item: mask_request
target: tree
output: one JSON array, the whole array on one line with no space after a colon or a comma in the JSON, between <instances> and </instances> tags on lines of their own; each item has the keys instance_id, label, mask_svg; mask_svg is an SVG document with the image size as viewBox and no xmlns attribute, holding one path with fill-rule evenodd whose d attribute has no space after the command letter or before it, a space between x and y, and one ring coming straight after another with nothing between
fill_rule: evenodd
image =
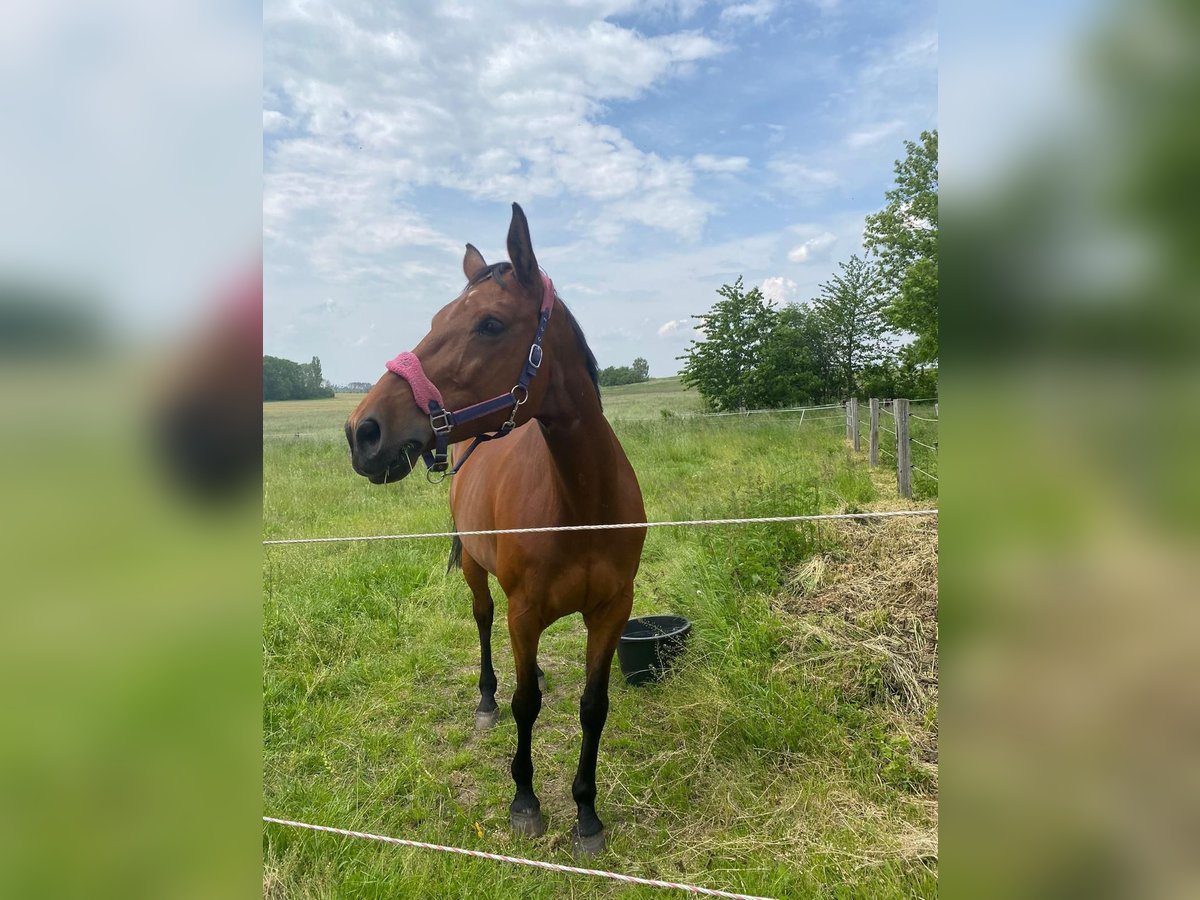
<instances>
[{"instance_id":1,"label":"tree","mask_svg":"<svg viewBox=\"0 0 1200 900\"><path fill-rule=\"evenodd\" d=\"M290 360L269 356L263 356L263 401L325 398L334 396L333 390L323 379L319 358L313 357L310 363L300 364Z\"/></svg>"},{"instance_id":2,"label":"tree","mask_svg":"<svg viewBox=\"0 0 1200 900\"><path fill-rule=\"evenodd\" d=\"M774 318L773 327L764 339L752 377L752 393L756 406L792 406L830 402L841 394L833 364L832 348L821 323L814 313L802 306L789 304L778 311Z\"/></svg>"},{"instance_id":3,"label":"tree","mask_svg":"<svg viewBox=\"0 0 1200 900\"><path fill-rule=\"evenodd\" d=\"M884 209L866 218L865 245L879 257L888 303L884 313L886 320L893 328L912 332L916 339L900 352L911 363L936 362L939 353L938 330L938 131L920 134L920 143L905 141L906 158L895 165L896 186L885 194L888 202Z\"/></svg>"},{"instance_id":4,"label":"tree","mask_svg":"<svg viewBox=\"0 0 1200 900\"><path fill-rule=\"evenodd\" d=\"M897 397L916 398L937 397L937 367L918 365L903 360L898 363L893 359L886 359L881 363L867 366L859 375L859 390L864 396L891 398Z\"/></svg>"},{"instance_id":5,"label":"tree","mask_svg":"<svg viewBox=\"0 0 1200 900\"><path fill-rule=\"evenodd\" d=\"M632 366L606 367L599 372L599 382L601 386L612 386L637 383L648 380L649 366L646 360L640 357L635 359Z\"/></svg>"},{"instance_id":6,"label":"tree","mask_svg":"<svg viewBox=\"0 0 1200 900\"><path fill-rule=\"evenodd\" d=\"M756 393L753 375L758 359L759 348L771 333L774 323L775 313L766 303L761 291L756 287L746 292L740 275L734 284L724 284L717 292L722 298L707 313L692 317L700 320L705 339L700 341L693 340L683 356L677 358L685 362L680 374L682 383L697 390L712 409L733 410L747 407L754 402Z\"/></svg>"},{"instance_id":7,"label":"tree","mask_svg":"<svg viewBox=\"0 0 1200 900\"><path fill-rule=\"evenodd\" d=\"M858 391L858 373L868 366L880 362L887 355L888 345L883 310L886 302L881 293L881 278L878 266L855 255L846 262L838 264L842 272L821 285L821 294L812 304L813 314L823 329L829 342L830 355L838 386L845 397L856 396Z\"/></svg>"}]
</instances>

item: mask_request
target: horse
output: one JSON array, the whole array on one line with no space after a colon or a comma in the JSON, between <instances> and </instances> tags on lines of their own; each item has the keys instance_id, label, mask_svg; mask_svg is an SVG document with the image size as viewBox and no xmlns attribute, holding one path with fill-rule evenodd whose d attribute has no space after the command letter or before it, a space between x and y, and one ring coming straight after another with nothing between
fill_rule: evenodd
<instances>
[{"instance_id":1,"label":"horse","mask_svg":"<svg viewBox=\"0 0 1200 900\"><path fill-rule=\"evenodd\" d=\"M645 522L645 509L636 473L602 411L597 364L581 329L536 261L525 212L514 202L507 240L508 260L489 265L474 245L467 244L462 266L467 282L461 293L433 317L431 329L411 353L399 354L344 425L354 470L376 484L397 482L412 472L416 460L424 456L431 477L448 475L447 445L454 444L450 507L455 528L464 531ZM646 529L632 529L461 536L454 539L448 571L458 564L469 589L480 642L479 703L475 711L476 728L491 727L498 719L491 641L494 610L488 575L493 575L507 598L507 620L517 680L510 704L518 739L510 770L516 791L510 807L510 824L515 833L537 837L547 829L534 788L531 742L545 687L537 659L540 636L551 623L579 612L587 629L585 681L578 710L583 739L572 791L578 818L572 829L576 855L593 856L606 848L605 827L595 810L597 755L609 707L608 689L612 657L630 613Z\"/></svg>"}]
</instances>

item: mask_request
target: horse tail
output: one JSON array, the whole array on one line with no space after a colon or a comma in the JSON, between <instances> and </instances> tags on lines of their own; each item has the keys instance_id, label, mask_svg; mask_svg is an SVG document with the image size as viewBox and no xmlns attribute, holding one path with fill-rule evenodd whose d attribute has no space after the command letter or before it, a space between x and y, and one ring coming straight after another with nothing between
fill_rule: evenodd
<instances>
[{"instance_id":1,"label":"horse tail","mask_svg":"<svg viewBox=\"0 0 1200 900\"><path fill-rule=\"evenodd\" d=\"M448 573L455 569L462 569L462 543L460 538L456 536L452 540L452 544L446 571Z\"/></svg>"}]
</instances>

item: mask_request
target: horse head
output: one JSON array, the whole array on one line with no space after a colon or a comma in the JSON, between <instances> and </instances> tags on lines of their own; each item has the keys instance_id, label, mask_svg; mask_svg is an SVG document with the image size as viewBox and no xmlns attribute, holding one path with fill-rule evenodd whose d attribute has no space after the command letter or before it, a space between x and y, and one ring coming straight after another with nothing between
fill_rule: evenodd
<instances>
[{"instance_id":1,"label":"horse head","mask_svg":"<svg viewBox=\"0 0 1200 900\"><path fill-rule=\"evenodd\" d=\"M476 247L467 243L462 268L468 282L460 294L433 316L430 330L411 352L399 355L350 416L344 426L355 471L377 484L399 481L410 473L418 459L437 445L435 429L444 431L442 446L519 425L537 415L549 378L532 378L542 365L541 336L554 300L553 288L541 273L531 243L527 219L515 202L507 239L509 261L488 265ZM448 418L440 417L439 410L451 412Z\"/></svg>"}]
</instances>

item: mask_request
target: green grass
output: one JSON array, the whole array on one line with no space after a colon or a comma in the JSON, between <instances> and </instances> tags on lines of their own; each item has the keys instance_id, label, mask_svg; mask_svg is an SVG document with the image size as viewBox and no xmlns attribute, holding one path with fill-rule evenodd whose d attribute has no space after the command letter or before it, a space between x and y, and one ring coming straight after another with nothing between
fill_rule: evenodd
<instances>
[{"instance_id":1,"label":"green grass","mask_svg":"<svg viewBox=\"0 0 1200 900\"><path fill-rule=\"evenodd\" d=\"M602 400L606 413L611 420L661 418L664 410L676 415L703 412L703 404L698 394L685 388L677 376L666 378L652 379L646 382L635 384L602 388Z\"/></svg>"},{"instance_id":2,"label":"green grass","mask_svg":"<svg viewBox=\"0 0 1200 900\"><path fill-rule=\"evenodd\" d=\"M935 784L880 690L854 690L842 675L805 663L812 651L777 605L795 569L816 556L844 553L836 528L755 526L714 529L651 529L636 587L634 615L671 611L691 618L695 633L682 667L662 684L635 690L625 686L614 666L610 711L598 768L598 811L609 827L610 849L596 864L613 870L777 897L930 896L936 893L936 863L906 850L913 834L935 830ZM473 729L479 647L468 592L459 573L445 574L448 540L269 548L264 566L264 808L268 814L403 837L570 863L571 783L577 762L584 631L578 616L559 621L543 637L540 659L550 684L534 734L535 781L550 828L541 839L516 838L506 825L515 730L507 705L514 681L499 589L495 649L502 719L491 732ZM845 447L841 429L781 417L665 420L659 410L690 411L700 406L673 378L606 390L605 406L640 478L651 520L866 509L887 501L888 478ZM360 394L325 401L265 405L266 434L313 433L311 437L267 440L264 452L264 524L267 537L445 530L450 525L446 489L418 476L385 488L372 486L351 471L339 427ZM661 896L652 890L268 826L264 830L264 889L269 896L616 897Z\"/></svg>"}]
</instances>

